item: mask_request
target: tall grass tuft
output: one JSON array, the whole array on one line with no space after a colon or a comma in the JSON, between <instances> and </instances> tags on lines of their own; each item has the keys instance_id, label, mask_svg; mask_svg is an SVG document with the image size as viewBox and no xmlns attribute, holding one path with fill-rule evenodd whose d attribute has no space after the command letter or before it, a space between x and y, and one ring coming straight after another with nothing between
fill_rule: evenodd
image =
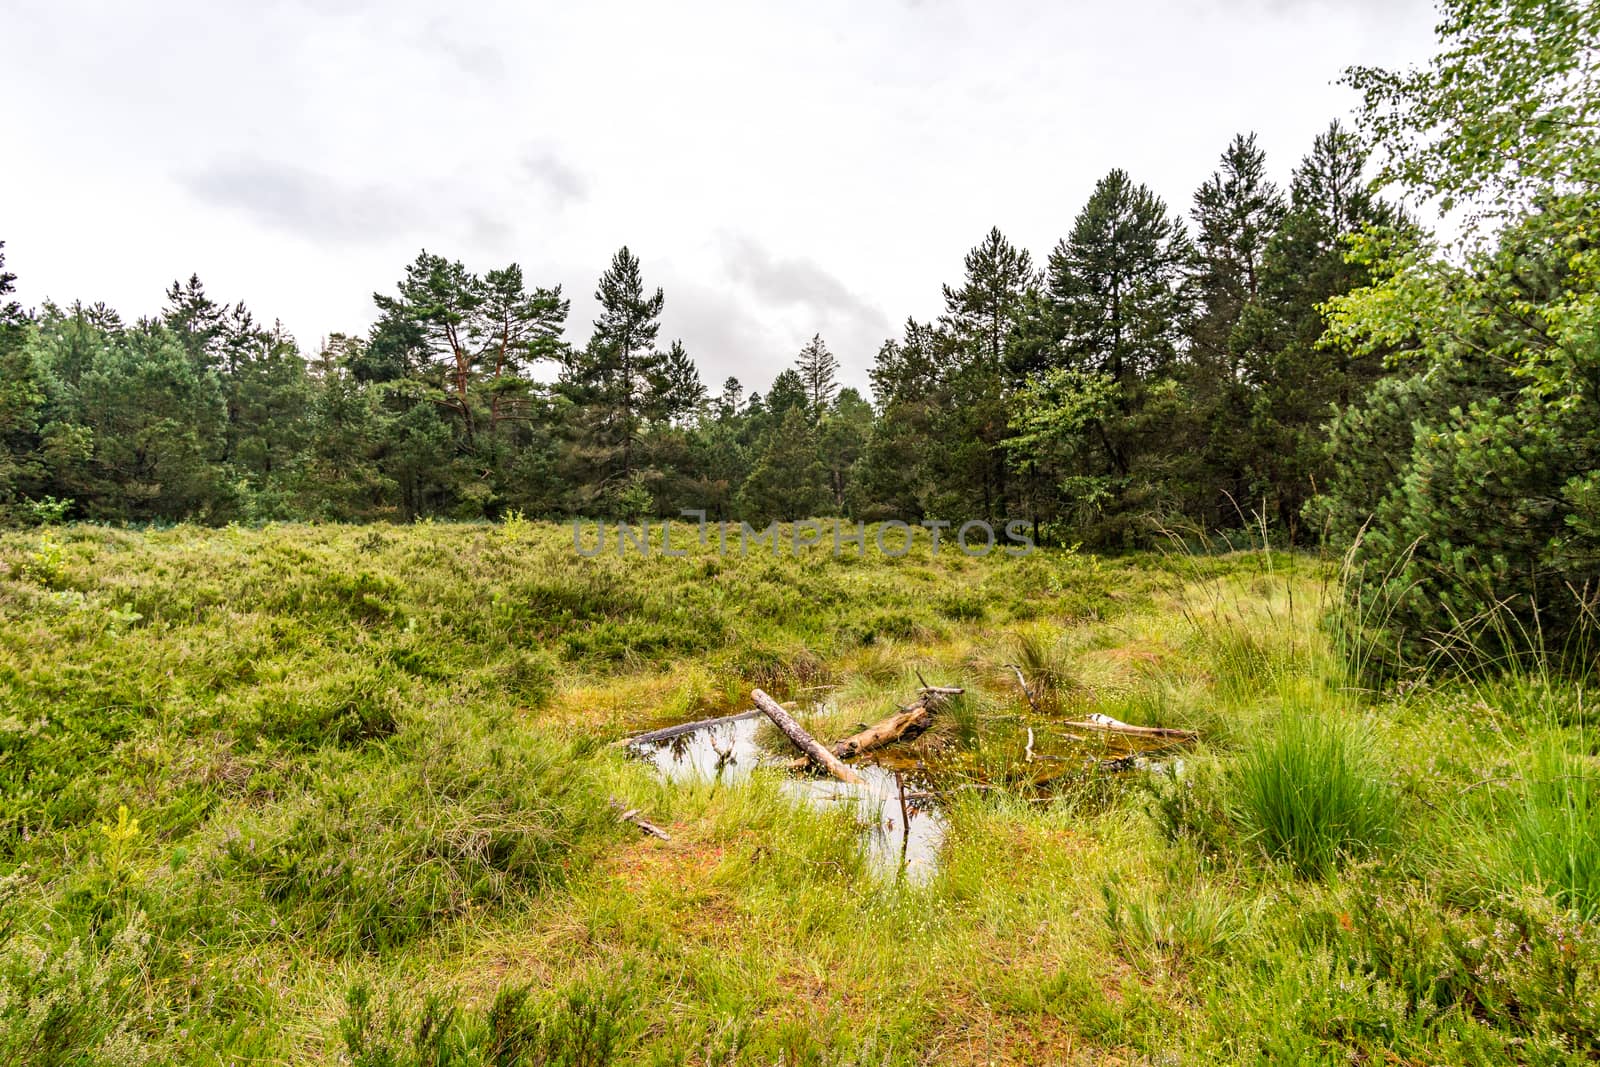
<instances>
[{"instance_id":1,"label":"tall grass tuft","mask_svg":"<svg viewBox=\"0 0 1600 1067\"><path fill-rule=\"evenodd\" d=\"M1356 720L1334 718L1322 713L1289 711L1282 717L1276 730L1248 745L1237 773L1235 802L1244 827L1268 855L1291 865L1298 874L1319 878L1334 869L1346 857L1365 853L1387 841L1392 831L1393 797L1370 750L1370 737Z\"/></svg>"},{"instance_id":2,"label":"tall grass tuft","mask_svg":"<svg viewBox=\"0 0 1600 1067\"><path fill-rule=\"evenodd\" d=\"M1587 921L1600 916L1600 775L1580 757L1558 742L1549 741L1535 749L1511 818L1510 848L1514 867L1523 878L1541 885L1560 905L1575 910Z\"/></svg>"},{"instance_id":3,"label":"tall grass tuft","mask_svg":"<svg viewBox=\"0 0 1600 1067\"><path fill-rule=\"evenodd\" d=\"M1061 634L1036 630L1025 630L1015 634L1012 640L1012 661L1023 672L1035 702L1045 710L1056 710L1065 697L1078 688L1074 674L1072 650L1069 643Z\"/></svg>"}]
</instances>

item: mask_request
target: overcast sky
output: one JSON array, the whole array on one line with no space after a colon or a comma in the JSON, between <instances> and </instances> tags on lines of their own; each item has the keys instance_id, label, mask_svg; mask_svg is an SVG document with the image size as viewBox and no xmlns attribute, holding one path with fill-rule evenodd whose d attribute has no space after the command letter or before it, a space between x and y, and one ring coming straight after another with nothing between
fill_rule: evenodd
<instances>
[{"instance_id":1,"label":"overcast sky","mask_svg":"<svg viewBox=\"0 0 1600 1067\"><path fill-rule=\"evenodd\" d=\"M1350 112L1352 94L1333 82L1348 63L1412 65L1431 53L1433 13L1426 0L1168 0L1035 3L957 0L442 4L409 0L208 0L192 3L0 0L0 97L8 104L0 157L0 234L23 301L105 300L130 316L157 311L168 283L197 271L217 299L244 299L260 319L280 318L310 351L328 331L361 332L373 321L372 290L389 290L422 246L482 271L516 260L534 284L561 284L573 301L568 336L579 343L589 334L596 277L622 243L641 257L647 282L666 288L663 342L681 336L714 392L728 373L759 389L819 330L859 386L879 344L910 315L926 319L941 310L939 283L960 279L962 255L994 224L1041 259L1064 233L1100 175L1120 165L1182 212L1234 132L1256 130L1280 182L1330 118Z\"/></svg>"}]
</instances>

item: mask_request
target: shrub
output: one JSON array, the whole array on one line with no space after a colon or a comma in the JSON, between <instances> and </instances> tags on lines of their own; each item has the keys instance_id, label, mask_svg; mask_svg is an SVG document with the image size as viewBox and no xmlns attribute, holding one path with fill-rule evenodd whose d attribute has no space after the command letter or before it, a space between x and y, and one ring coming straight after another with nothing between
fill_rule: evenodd
<instances>
[{"instance_id":1,"label":"shrub","mask_svg":"<svg viewBox=\"0 0 1600 1067\"><path fill-rule=\"evenodd\" d=\"M1393 797L1370 753L1370 737L1354 720L1339 720L1312 712L1300 714L1287 711L1273 732L1248 745L1234 780L1236 808L1247 834L1270 856L1288 863L1299 874L1318 878L1336 867L1344 857L1364 853L1385 841L1390 834Z\"/></svg>"},{"instance_id":2,"label":"shrub","mask_svg":"<svg viewBox=\"0 0 1600 1067\"><path fill-rule=\"evenodd\" d=\"M143 916L135 914L112 936L103 952L80 940L56 947L20 937L12 938L0 953L0 1063L26 1063L34 1067L89 1063L124 1064L143 1063L147 1057L140 1038L133 1028L134 1021L149 1010L144 998L150 938L143 925Z\"/></svg>"},{"instance_id":3,"label":"shrub","mask_svg":"<svg viewBox=\"0 0 1600 1067\"><path fill-rule=\"evenodd\" d=\"M1549 654L1586 669L1595 620L1596 559L1600 557L1600 405L1593 385L1600 362L1591 319L1572 313L1573 304L1594 301L1596 275L1580 265L1594 254L1595 202L1580 196L1550 200L1501 235L1499 246L1476 257L1473 286L1447 287L1452 303L1425 313L1450 315L1458 328L1422 330L1411 377L1387 382L1335 420L1326 449L1334 468L1327 493L1309 511L1338 544L1351 546L1350 618L1359 624L1357 643L1373 650L1367 666L1381 671L1427 663L1443 648L1449 659L1495 667L1529 652ZM1362 294L1345 298L1360 320Z\"/></svg>"}]
</instances>

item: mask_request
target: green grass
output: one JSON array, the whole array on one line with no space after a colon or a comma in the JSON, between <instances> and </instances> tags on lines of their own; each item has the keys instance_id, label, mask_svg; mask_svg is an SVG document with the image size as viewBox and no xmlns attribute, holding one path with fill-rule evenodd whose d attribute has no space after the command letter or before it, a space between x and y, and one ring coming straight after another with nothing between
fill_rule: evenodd
<instances>
[{"instance_id":1,"label":"green grass","mask_svg":"<svg viewBox=\"0 0 1600 1067\"><path fill-rule=\"evenodd\" d=\"M1108 558L1045 552L1026 558L776 556L580 559L568 528L515 524L133 531L73 526L0 538L0 1063L709 1064L991 1064L1137 1062L1587 1062L1600 1051L1596 770L1585 687L1539 673L1374 693L1358 691L1335 647L1336 566L1284 553ZM839 737L910 699L919 675L969 691L901 754L938 791L947 830L936 873L922 884L874 868L861 848L861 810L798 802L785 772L763 769L744 782L669 785L607 743L640 729L743 709L755 685L792 701L817 735ZM1073 740L1058 722L1091 714L1199 730L1202 742L1133 773L1090 765L1121 752L1108 738ZM610 799L641 808L673 838L658 842L615 820ZM1021 665L1041 704L1031 709L1009 664Z\"/></svg>"},{"instance_id":2,"label":"green grass","mask_svg":"<svg viewBox=\"0 0 1600 1067\"><path fill-rule=\"evenodd\" d=\"M1270 733L1248 744L1237 767L1236 800L1247 835L1272 858L1283 860L1304 876L1323 877L1346 859L1364 857L1391 837L1394 802L1372 750L1374 739L1353 716L1335 718L1316 710L1291 709L1272 727Z\"/></svg>"},{"instance_id":3,"label":"green grass","mask_svg":"<svg viewBox=\"0 0 1600 1067\"><path fill-rule=\"evenodd\" d=\"M1548 740L1535 749L1512 800L1510 848L1514 871L1527 881L1545 888L1558 903L1573 910L1585 920L1600 918L1600 773L1588 751L1573 752L1573 745Z\"/></svg>"}]
</instances>

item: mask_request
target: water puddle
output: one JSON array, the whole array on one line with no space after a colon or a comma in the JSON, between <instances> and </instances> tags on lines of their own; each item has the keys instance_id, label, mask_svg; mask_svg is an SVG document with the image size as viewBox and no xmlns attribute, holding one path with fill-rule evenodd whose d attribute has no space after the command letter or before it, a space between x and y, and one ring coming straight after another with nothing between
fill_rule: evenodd
<instances>
[{"instance_id":1,"label":"water puddle","mask_svg":"<svg viewBox=\"0 0 1600 1067\"><path fill-rule=\"evenodd\" d=\"M925 784L912 776L863 760L851 764L864 781L857 785L822 777L798 776L787 778L782 785L784 793L821 809L843 803L853 805L868 863L878 876L904 879L915 884L925 883L936 870L939 852L948 823L926 795ZM651 763L665 780L675 783L701 781L734 784L748 777L765 759L757 737L763 719L744 718L689 732L659 742L636 745L631 751Z\"/></svg>"},{"instance_id":2,"label":"water puddle","mask_svg":"<svg viewBox=\"0 0 1600 1067\"><path fill-rule=\"evenodd\" d=\"M1134 772L1182 775L1184 741L1113 733L1081 735L1064 729L1068 724L1036 721L1037 729L1015 718L1007 723L993 722L964 741L936 741L931 752L924 742L912 756L901 744L880 750L849 763L864 781L857 785L820 775L788 773L781 786L785 794L818 808L852 804L868 863L877 876L922 884L935 873L948 826L935 797L952 789L1003 789L1046 799L1088 777ZM764 748L761 730L767 720L756 711L629 747L634 755L651 763L664 780L674 783L706 782L733 785L764 764L789 770L794 756L780 737L781 751Z\"/></svg>"}]
</instances>

